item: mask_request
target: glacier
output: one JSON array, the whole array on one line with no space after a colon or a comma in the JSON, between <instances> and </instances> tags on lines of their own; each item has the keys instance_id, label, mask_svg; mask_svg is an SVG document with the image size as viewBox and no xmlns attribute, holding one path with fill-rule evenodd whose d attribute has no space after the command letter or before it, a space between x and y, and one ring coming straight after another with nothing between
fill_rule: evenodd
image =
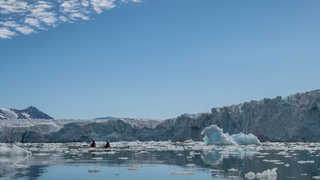
<instances>
[{"instance_id":1,"label":"glacier","mask_svg":"<svg viewBox=\"0 0 320 180\"><path fill-rule=\"evenodd\" d=\"M252 145L260 145L261 143L257 137L255 135L251 134L246 134L242 133L230 135L228 133L224 133L223 130L216 125L212 125L203 129L203 132L202 130L201 134L206 145Z\"/></svg>"},{"instance_id":2,"label":"glacier","mask_svg":"<svg viewBox=\"0 0 320 180\"><path fill-rule=\"evenodd\" d=\"M31 152L24 149L14 144L12 144L0 143L0 156L8 156L13 155L11 156L22 155L31 155Z\"/></svg>"}]
</instances>

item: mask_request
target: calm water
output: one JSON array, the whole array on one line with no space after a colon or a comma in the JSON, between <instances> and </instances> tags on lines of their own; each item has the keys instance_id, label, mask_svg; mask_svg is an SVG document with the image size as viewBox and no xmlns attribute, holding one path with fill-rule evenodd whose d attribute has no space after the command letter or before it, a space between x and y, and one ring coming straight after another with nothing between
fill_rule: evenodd
<instances>
[{"instance_id":1,"label":"calm water","mask_svg":"<svg viewBox=\"0 0 320 180\"><path fill-rule=\"evenodd\" d=\"M88 148L86 144L80 143L58 144L23 144L17 145L32 152L32 156L18 155L0 156L0 179L8 180L11 179L30 179L49 180L54 179L65 180L73 180L104 179L108 178L115 179L127 179L145 180L150 179L157 180L184 179L196 180L217 179L248 179L244 176L249 172L260 173L269 169L277 168L277 176L263 177L266 179L297 179L301 180L310 179L317 179L320 174L320 144L290 143L271 143L260 146L249 146L235 147L231 146L219 147L208 147L199 142L192 142L175 144L170 142L134 142L132 143L123 142L111 144L118 147L124 147L128 145L131 148L118 149L107 151L103 149L94 149Z\"/></svg>"}]
</instances>

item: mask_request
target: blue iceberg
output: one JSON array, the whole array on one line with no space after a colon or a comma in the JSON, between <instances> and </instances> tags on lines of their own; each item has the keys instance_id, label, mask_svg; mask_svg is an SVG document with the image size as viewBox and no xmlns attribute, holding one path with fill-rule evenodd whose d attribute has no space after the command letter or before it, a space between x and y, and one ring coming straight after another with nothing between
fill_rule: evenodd
<instances>
[{"instance_id":1,"label":"blue iceberg","mask_svg":"<svg viewBox=\"0 0 320 180\"><path fill-rule=\"evenodd\" d=\"M248 134L241 133L237 134L231 135L231 137L237 144L242 145L260 145L261 143L258 138L254 135L252 134Z\"/></svg>"},{"instance_id":2,"label":"blue iceberg","mask_svg":"<svg viewBox=\"0 0 320 180\"><path fill-rule=\"evenodd\" d=\"M203 139L206 145L249 145L253 144L256 145L260 145L261 143L257 137L255 135L251 134L246 134L242 133L231 135L230 135L227 133L223 133L223 130L216 125L212 125L210 126L205 128L201 133L201 134L204 138Z\"/></svg>"}]
</instances>

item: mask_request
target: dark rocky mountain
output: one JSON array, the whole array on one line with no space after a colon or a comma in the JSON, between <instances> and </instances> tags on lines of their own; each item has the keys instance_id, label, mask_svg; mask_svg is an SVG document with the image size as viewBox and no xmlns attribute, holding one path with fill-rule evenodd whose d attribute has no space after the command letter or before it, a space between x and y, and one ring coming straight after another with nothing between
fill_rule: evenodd
<instances>
[{"instance_id":1,"label":"dark rocky mountain","mask_svg":"<svg viewBox=\"0 0 320 180\"><path fill-rule=\"evenodd\" d=\"M25 109L21 110L14 109L0 108L0 119L53 119L53 118L37 109L36 107L31 106Z\"/></svg>"},{"instance_id":2,"label":"dark rocky mountain","mask_svg":"<svg viewBox=\"0 0 320 180\"><path fill-rule=\"evenodd\" d=\"M30 125L29 121L24 125L16 126L16 124L10 125L0 123L0 128L5 127L6 131L12 132L15 141L34 142L58 142L81 141L88 141L93 139L101 141L138 140L164 140L183 141L188 139L201 140L201 131L209 125L216 124L226 132L232 134L242 132L255 134L261 141L297 141L320 142L320 90L316 90L304 93L300 93L286 97L266 98L259 101L252 101L234 105L218 108L212 108L210 113L192 114L184 114L175 118L162 121L153 121L125 118L104 120L66 121L63 123L57 120L47 121ZM4 141L3 137L7 134L5 131L0 131L0 141Z\"/></svg>"}]
</instances>

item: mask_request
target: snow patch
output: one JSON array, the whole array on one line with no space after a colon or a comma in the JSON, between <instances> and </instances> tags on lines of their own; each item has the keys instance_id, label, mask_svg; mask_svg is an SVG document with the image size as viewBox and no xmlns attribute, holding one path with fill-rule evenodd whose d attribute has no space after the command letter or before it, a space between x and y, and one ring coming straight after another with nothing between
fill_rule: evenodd
<instances>
[{"instance_id":1,"label":"snow patch","mask_svg":"<svg viewBox=\"0 0 320 180\"><path fill-rule=\"evenodd\" d=\"M1 110L5 115L7 118L12 119L17 119L18 117L18 115L13 111L9 109L5 108L0 108L0 112Z\"/></svg>"},{"instance_id":2,"label":"snow patch","mask_svg":"<svg viewBox=\"0 0 320 180\"><path fill-rule=\"evenodd\" d=\"M31 116L27 113L23 112L21 113L26 119L30 119Z\"/></svg>"},{"instance_id":3,"label":"snow patch","mask_svg":"<svg viewBox=\"0 0 320 180\"><path fill-rule=\"evenodd\" d=\"M0 113L0 118L5 119L7 118L1 114Z\"/></svg>"}]
</instances>

